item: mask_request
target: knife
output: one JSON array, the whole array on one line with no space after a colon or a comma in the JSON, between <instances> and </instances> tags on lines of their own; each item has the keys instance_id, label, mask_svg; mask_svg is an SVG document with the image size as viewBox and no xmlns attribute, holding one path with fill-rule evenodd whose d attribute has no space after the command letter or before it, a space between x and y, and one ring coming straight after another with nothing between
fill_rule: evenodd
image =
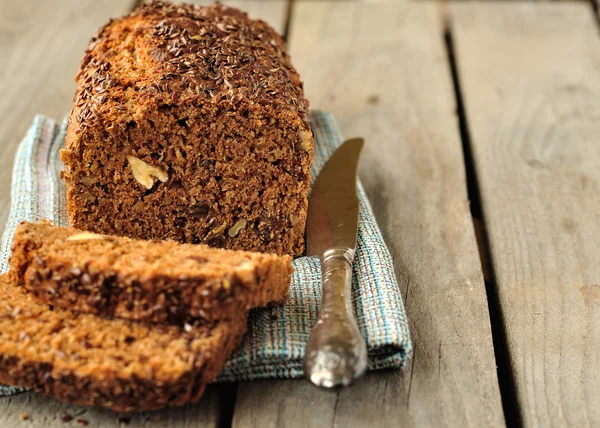
<instances>
[{"instance_id":1,"label":"knife","mask_svg":"<svg viewBox=\"0 0 600 428\"><path fill-rule=\"evenodd\" d=\"M318 319L312 331L305 350L304 369L307 376L315 385L327 388L341 385L346 386L365 372L367 363L367 350L353 314L351 301L352 267L357 240L358 218L359 209L356 188L357 165L364 140L360 138L345 141L329 159L321 171L312 189L309 201L307 224L307 255L319 255L321 265L323 297Z\"/></svg>"}]
</instances>

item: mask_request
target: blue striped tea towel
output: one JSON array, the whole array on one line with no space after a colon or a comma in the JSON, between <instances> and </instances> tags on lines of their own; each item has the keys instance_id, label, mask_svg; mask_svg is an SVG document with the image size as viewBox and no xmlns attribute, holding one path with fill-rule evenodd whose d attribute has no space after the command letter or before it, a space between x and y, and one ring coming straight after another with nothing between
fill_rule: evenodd
<instances>
[{"instance_id":1,"label":"blue striped tea towel","mask_svg":"<svg viewBox=\"0 0 600 428\"><path fill-rule=\"evenodd\" d=\"M295 260L289 301L282 306L254 310L250 316L248 332L243 342L227 362L217 381L235 381L272 378L294 378L303 376L302 359L311 328L316 321L321 298L321 284L319 260L315 257L302 257ZM369 369L402 368L412 353L407 320L389 252L383 240L360 181L357 185L360 205L358 242L353 275L353 299L360 329L366 341L369 355ZM44 218L52 220L58 225L67 226L66 199L64 184L59 177L62 165L57 154L64 144L65 125L40 115L35 119L17 152L12 179L12 204L0 251L0 272L7 272L13 232L22 219L35 222ZM327 159L343 141L333 116L326 112L316 111L311 113L311 122L315 135L315 151L312 174L315 178ZM0 387L0 396L22 390L12 387Z\"/></svg>"}]
</instances>

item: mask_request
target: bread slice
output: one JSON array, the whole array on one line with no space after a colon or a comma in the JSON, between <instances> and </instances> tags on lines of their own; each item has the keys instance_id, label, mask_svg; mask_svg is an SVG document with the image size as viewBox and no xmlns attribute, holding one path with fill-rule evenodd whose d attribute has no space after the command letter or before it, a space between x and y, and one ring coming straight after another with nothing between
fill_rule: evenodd
<instances>
[{"instance_id":1,"label":"bread slice","mask_svg":"<svg viewBox=\"0 0 600 428\"><path fill-rule=\"evenodd\" d=\"M27 387L69 403L100 406L120 411L142 411L199 401L207 383L213 381L234 348L238 345L246 328L246 312L240 312L231 320L208 324L197 323L186 327L153 325L117 319L105 319L91 314L79 314L43 303L17 285L10 283L6 275L1 275L0 283L0 383Z\"/></svg>"},{"instance_id":2,"label":"bread slice","mask_svg":"<svg viewBox=\"0 0 600 428\"><path fill-rule=\"evenodd\" d=\"M211 248L203 245L181 244L171 241L146 241L99 235L70 228L60 228L45 222L40 224L22 223L16 230L10 262L12 281L18 283L47 303L81 312L118 317L134 320L182 324L195 319L210 321L234 318L238 312L284 300L288 292L292 270L291 257Z\"/></svg>"}]
</instances>

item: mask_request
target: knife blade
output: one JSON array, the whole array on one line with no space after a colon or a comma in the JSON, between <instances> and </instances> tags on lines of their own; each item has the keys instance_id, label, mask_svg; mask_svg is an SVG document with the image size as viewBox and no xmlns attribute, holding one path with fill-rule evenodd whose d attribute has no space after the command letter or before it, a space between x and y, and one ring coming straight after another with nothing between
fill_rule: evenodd
<instances>
[{"instance_id":1,"label":"knife blade","mask_svg":"<svg viewBox=\"0 0 600 428\"><path fill-rule=\"evenodd\" d=\"M364 373L367 363L367 355L366 346L353 315L351 298L352 268L357 239L359 205L356 190L357 167L364 140L360 138L345 141L326 163L316 180L310 195L307 223L307 255L316 255L320 257L323 293L322 303L317 322L313 328L305 352L304 367L306 375L315 385L328 388L341 385L345 386Z\"/></svg>"}]
</instances>

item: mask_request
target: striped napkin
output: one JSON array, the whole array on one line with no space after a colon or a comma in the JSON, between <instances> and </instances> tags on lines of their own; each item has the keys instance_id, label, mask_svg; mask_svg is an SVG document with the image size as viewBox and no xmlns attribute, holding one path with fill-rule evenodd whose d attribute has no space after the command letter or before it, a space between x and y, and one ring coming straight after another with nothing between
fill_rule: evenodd
<instances>
[{"instance_id":1,"label":"striped napkin","mask_svg":"<svg viewBox=\"0 0 600 428\"><path fill-rule=\"evenodd\" d=\"M321 281L319 260L315 257L302 257L295 260L289 301L285 305L255 310L251 313L248 332L242 344L229 359L217 381L235 381L272 378L294 378L303 376L302 362L305 346L312 327L316 321L321 299ZM353 276L353 300L359 326L367 345L369 357L368 369L395 368L403 367L412 352L407 320L389 252L383 240L362 186L358 181L357 186L360 206L358 240ZM38 114L18 149L12 177L12 200L10 213L0 249L0 274L7 271L13 234L16 227L23 220L36 222L42 219L49 219L62 226L68 226L64 183L60 179L61 163L57 154L64 144L65 125ZM315 135L315 152L311 176L316 177L326 161L341 143L342 138L333 116L327 112L313 111L310 118ZM0 395L7 395L23 390L15 387L0 387Z\"/></svg>"}]
</instances>

